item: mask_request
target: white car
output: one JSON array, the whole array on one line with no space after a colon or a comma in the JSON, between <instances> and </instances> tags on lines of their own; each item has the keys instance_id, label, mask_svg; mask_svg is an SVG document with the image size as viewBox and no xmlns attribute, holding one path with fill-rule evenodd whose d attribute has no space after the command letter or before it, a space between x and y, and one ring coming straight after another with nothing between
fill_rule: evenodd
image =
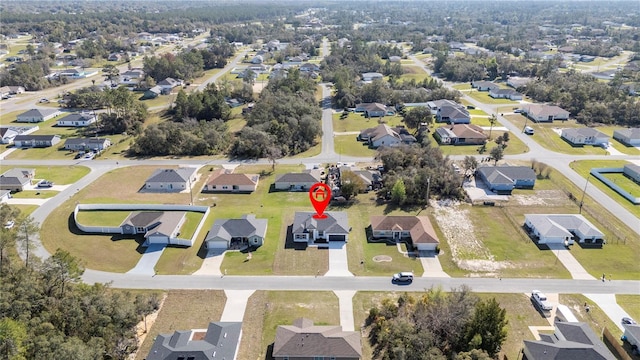
<instances>
[{"instance_id":1,"label":"white car","mask_svg":"<svg viewBox=\"0 0 640 360\"><path fill-rule=\"evenodd\" d=\"M15 223L15 221L14 220L10 220L8 221L4 224L4 228L6 229L10 229L14 227Z\"/></svg>"},{"instance_id":2,"label":"white car","mask_svg":"<svg viewBox=\"0 0 640 360\"><path fill-rule=\"evenodd\" d=\"M554 308L553 307L548 301L546 295L541 292L537 290L533 290L532 293L531 298L534 303L540 308L540 310L545 312L550 311Z\"/></svg>"}]
</instances>

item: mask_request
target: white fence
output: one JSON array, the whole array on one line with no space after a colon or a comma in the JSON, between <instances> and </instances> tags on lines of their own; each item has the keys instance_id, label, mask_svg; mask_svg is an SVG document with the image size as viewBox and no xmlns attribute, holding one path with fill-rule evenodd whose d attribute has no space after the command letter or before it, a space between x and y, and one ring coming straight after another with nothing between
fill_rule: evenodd
<instances>
[{"instance_id":1,"label":"white fence","mask_svg":"<svg viewBox=\"0 0 640 360\"><path fill-rule=\"evenodd\" d=\"M601 174L610 173L623 173L625 168L592 168L590 172L592 175L604 183L612 189L631 202L635 205L640 204L640 197L635 197L625 190L603 175Z\"/></svg>"},{"instance_id":2,"label":"white fence","mask_svg":"<svg viewBox=\"0 0 640 360\"><path fill-rule=\"evenodd\" d=\"M77 217L79 211L173 211L202 212L203 216L196 229L191 239L177 238L172 238L168 241L173 245L191 246L195 243L196 239L204 224L210 210L209 206L180 205L144 204L77 204L74 210L74 221L76 225L81 231L89 233L97 233L122 234L121 227L93 226L84 225L78 222Z\"/></svg>"}]
</instances>

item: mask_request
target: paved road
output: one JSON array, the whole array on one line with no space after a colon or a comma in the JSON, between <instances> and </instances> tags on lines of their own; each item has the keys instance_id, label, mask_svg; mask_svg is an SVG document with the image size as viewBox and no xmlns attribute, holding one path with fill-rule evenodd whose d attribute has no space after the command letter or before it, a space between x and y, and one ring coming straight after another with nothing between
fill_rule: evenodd
<instances>
[{"instance_id":1,"label":"paved road","mask_svg":"<svg viewBox=\"0 0 640 360\"><path fill-rule=\"evenodd\" d=\"M221 76L232 70L240 62L241 62L244 57L248 52L248 50L245 50L240 53L229 63L219 72L215 74L200 84L197 88L198 92L204 90L208 84L213 83L218 80Z\"/></svg>"}]
</instances>

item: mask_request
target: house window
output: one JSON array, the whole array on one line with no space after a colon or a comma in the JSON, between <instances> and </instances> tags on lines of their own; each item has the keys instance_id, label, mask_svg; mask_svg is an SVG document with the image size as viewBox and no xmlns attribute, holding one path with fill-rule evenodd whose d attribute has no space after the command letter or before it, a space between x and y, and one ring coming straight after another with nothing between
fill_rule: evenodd
<instances>
[{"instance_id":1,"label":"house window","mask_svg":"<svg viewBox=\"0 0 640 360\"><path fill-rule=\"evenodd\" d=\"M295 239L307 239L307 235L305 234L295 234Z\"/></svg>"},{"instance_id":2,"label":"house window","mask_svg":"<svg viewBox=\"0 0 640 360\"><path fill-rule=\"evenodd\" d=\"M228 186L223 186L222 189L224 190L228 189Z\"/></svg>"},{"instance_id":3,"label":"house window","mask_svg":"<svg viewBox=\"0 0 640 360\"><path fill-rule=\"evenodd\" d=\"M212 189L216 189L216 185L212 185Z\"/></svg>"},{"instance_id":4,"label":"house window","mask_svg":"<svg viewBox=\"0 0 640 360\"><path fill-rule=\"evenodd\" d=\"M145 228L143 227L136 227L136 232L145 232Z\"/></svg>"}]
</instances>

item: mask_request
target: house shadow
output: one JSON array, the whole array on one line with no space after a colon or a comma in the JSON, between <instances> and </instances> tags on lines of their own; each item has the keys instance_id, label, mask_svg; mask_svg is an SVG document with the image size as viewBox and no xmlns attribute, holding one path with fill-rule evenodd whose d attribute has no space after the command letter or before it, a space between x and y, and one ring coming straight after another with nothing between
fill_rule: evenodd
<instances>
[{"instance_id":1,"label":"house shadow","mask_svg":"<svg viewBox=\"0 0 640 360\"><path fill-rule=\"evenodd\" d=\"M274 359L273 355L274 343L272 343L268 345L265 353L265 360L272 360Z\"/></svg>"},{"instance_id":2,"label":"house shadow","mask_svg":"<svg viewBox=\"0 0 640 360\"><path fill-rule=\"evenodd\" d=\"M146 246L143 246L145 240L144 236L140 235L136 236L124 234L111 234L96 232L85 232L79 229L76 224L73 217L73 212L71 212L68 218L68 228L71 233L75 235L80 235L84 236L91 235L95 235L106 236L111 235L110 240L115 242L123 240L130 241L135 241L138 245L136 250L139 254L143 254L146 250Z\"/></svg>"},{"instance_id":3,"label":"house shadow","mask_svg":"<svg viewBox=\"0 0 640 360\"><path fill-rule=\"evenodd\" d=\"M294 242L293 240L293 236L292 231L293 225L289 225L287 228L285 242L285 249L302 250L306 250L307 246L308 248L308 243L304 242L305 243Z\"/></svg>"},{"instance_id":4,"label":"house shadow","mask_svg":"<svg viewBox=\"0 0 640 360\"><path fill-rule=\"evenodd\" d=\"M576 242L574 243L579 245L581 249L602 249L603 245L605 245L601 242L597 243L591 243L575 241Z\"/></svg>"},{"instance_id":5,"label":"house shadow","mask_svg":"<svg viewBox=\"0 0 640 360\"><path fill-rule=\"evenodd\" d=\"M536 236L530 231L530 229L524 224L520 226L520 228L528 237L531 242L540 250L550 250L550 247L546 244L541 244L536 240Z\"/></svg>"},{"instance_id":6,"label":"house shadow","mask_svg":"<svg viewBox=\"0 0 640 360\"><path fill-rule=\"evenodd\" d=\"M268 193L280 192L279 191L281 190L277 190L275 187L275 184L273 183L271 183L269 187Z\"/></svg>"},{"instance_id":7,"label":"house shadow","mask_svg":"<svg viewBox=\"0 0 640 360\"><path fill-rule=\"evenodd\" d=\"M203 241L200 246L197 252L197 257L204 260L205 258L206 260L209 251L206 247L206 241ZM205 236L205 240L208 235L208 231L206 235Z\"/></svg>"}]
</instances>

